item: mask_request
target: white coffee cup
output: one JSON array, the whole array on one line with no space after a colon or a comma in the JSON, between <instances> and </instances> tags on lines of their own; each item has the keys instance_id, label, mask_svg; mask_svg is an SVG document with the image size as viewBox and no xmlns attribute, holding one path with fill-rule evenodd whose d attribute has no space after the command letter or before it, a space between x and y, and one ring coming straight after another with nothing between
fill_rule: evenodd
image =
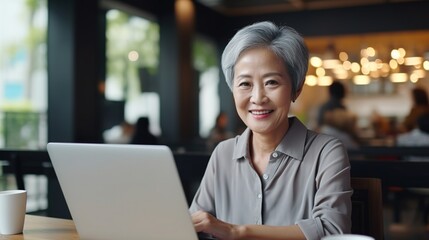
<instances>
[{"instance_id":1,"label":"white coffee cup","mask_svg":"<svg viewBox=\"0 0 429 240\"><path fill-rule=\"evenodd\" d=\"M320 240L373 240L375 239L369 236L354 234L344 234L342 235L333 235L324 237Z\"/></svg>"},{"instance_id":2,"label":"white coffee cup","mask_svg":"<svg viewBox=\"0 0 429 240\"><path fill-rule=\"evenodd\" d=\"M23 229L26 211L27 193L25 190L8 190L4 191L0 191L0 235L9 235L22 233Z\"/></svg>"}]
</instances>

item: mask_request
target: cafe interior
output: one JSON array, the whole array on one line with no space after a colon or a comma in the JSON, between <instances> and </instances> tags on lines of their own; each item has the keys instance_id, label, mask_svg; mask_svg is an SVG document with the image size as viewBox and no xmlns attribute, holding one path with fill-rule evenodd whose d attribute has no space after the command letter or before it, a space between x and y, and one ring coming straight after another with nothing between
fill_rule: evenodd
<instances>
[{"instance_id":1,"label":"cafe interior","mask_svg":"<svg viewBox=\"0 0 429 240\"><path fill-rule=\"evenodd\" d=\"M45 149L47 142L114 143L106 136L123 123L135 124L140 117L149 119L150 130L160 144L169 146L173 151L183 178L199 179L212 150L208 143L209 133L219 112L227 115L226 129L232 134L240 134L244 127L237 114L231 92L220 69L220 57L226 44L237 30L249 24L265 20L294 27L304 38L310 53L309 67L301 96L291 106L291 114L299 118L309 129L317 131L317 111L328 98L328 88L335 80L340 82L347 88L343 103L354 116L355 132L359 147L348 149L353 177L368 177L380 179L382 188L382 230L384 239L429 239L429 223L429 143L406 147L397 145L397 137L405 131L400 127L413 106L412 90L419 87L429 93L429 1L421 0L138 0L48 0L42 1L46 6L46 42L44 49L45 81L40 81L29 75L23 86L29 89L26 108L15 101L12 81L4 64L0 65L0 89L7 93L0 95L0 108L2 124L0 130L0 160L2 167L0 177L2 189L23 188L29 192L30 214L67 218L71 218ZM43 100L40 108L31 106L35 96ZM35 129L36 137L25 140L29 129ZM408 160L417 155L418 161Z\"/></svg>"}]
</instances>

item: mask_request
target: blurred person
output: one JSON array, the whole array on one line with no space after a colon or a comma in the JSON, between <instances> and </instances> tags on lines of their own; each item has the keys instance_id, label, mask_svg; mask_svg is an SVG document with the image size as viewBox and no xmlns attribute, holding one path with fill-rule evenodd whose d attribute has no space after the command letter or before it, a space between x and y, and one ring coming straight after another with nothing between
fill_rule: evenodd
<instances>
[{"instance_id":1,"label":"blurred person","mask_svg":"<svg viewBox=\"0 0 429 240\"><path fill-rule=\"evenodd\" d=\"M384 116L381 115L377 110L373 110L371 113L370 118L372 128L374 131L374 137L377 138L384 138L390 134L391 134L392 131L390 121L389 123L389 119Z\"/></svg>"},{"instance_id":2,"label":"blurred person","mask_svg":"<svg viewBox=\"0 0 429 240\"><path fill-rule=\"evenodd\" d=\"M228 115L224 112L220 112L216 118L215 122L215 126L211 129L207 140L208 149L212 151L216 146L218 143L229 138L233 137L233 134L227 129L228 121Z\"/></svg>"},{"instance_id":3,"label":"blurred person","mask_svg":"<svg viewBox=\"0 0 429 240\"><path fill-rule=\"evenodd\" d=\"M158 139L157 137L150 132L149 127L149 119L146 117L140 117L137 121L135 125L135 131L130 143L133 144L143 144L154 145L159 144Z\"/></svg>"},{"instance_id":4,"label":"blurred person","mask_svg":"<svg viewBox=\"0 0 429 240\"><path fill-rule=\"evenodd\" d=\"M429 146L429 112L428 112L421 115L417 118L417 126L412 130L408 132L400 134L397 137L397 145L400 146L419 146L417 147L425 146Z\"/></svg>"},{"instance_id":5,"label":"blurred person","mask_svg":"<svg viewBox=\"0 0 429 240\"><path fill-rule=\"evenodd\" d=\"M122 123L104 131L103 134L103 139L105 143L114 144L129 144L134 133L134 125L126 121L123 121Z\"/></svg>"},{"instance_id":6,"label":"blurred person","mask_svg":"<svg viewBox=\"0 0 429 240\"><path fill-rule=\"evenodd\" d=\"M337 81L333 81L333 83L328 87L329 97L327 101L323 104L321 106L319 109L317 117L317 129L319 129L322 125L323 127L326 112L331 111L337 109L341 109L346 110L346 106L343 104L343 100L346 94L346 90L344 86L341 82Z\"/></svg>"},{"instance_id":7,"label":"blurred person","mask_svg":"<svg viewBox=\"0 0 429 240\"><path fill-rule=\"evenodd\" d=\"M327 235L349 233L351 229L351 204L350 165L344 145L336 138L309 130L295 117L288 117L291 103L297 99L301 92L308 66L308 51L303 39L294 29L286 26L277 26L270 22L259 22L239 30L226 47L222 55L222 67L227 83L231 90L238 115L247 127L242 134L219 143L212 153L203 179L190 207L195 230L212 235L219 239L304 239L315 240Z\"/></svg>"},{"instance_id":8,"label":"blurred person","mask_svg":"<svg viewBox=\"0 0 429 240\"><path fill-rule=\"evenodd\" d=\"M344 109L340 109L331 110L325 113L324 122L319 131L322 133L330 135L335 137L342 141L347 149L356 149L360 146L359 141L357 134L356 123L357 120L356 115Z\"/></svg>"},{"instance_id":9,"label":"blurred person","mask_svg":"<svg viewBox=\"0 0 429 240\"><path fill-rule=\"evenodd\" d=\"M413 105L409 113L405 118L400 129L400 132L405 132L410 131L416 127L417 125L417 118L421 115L429 112L429 103L428 96L424 88L414 88L412 91Z\"/></svg>"},{"instance_id":10,"label":"blurred person","mask_svg":"<svg viewBox=\"0 0 429 240\"><path fill-rule=\"evenodd\" d=\"M328 88L329 93L329 97L328 101L323 104L320 108L318 114L317 121L318 125L317 129L319 132L331 135L341 140L347 149L355 149L359 147L356 125L357 119L355 115L349 111L343 103L343 99L345 98L346 92L345 86L339 81L334 81Z\"/></svg>"}]
</instances>

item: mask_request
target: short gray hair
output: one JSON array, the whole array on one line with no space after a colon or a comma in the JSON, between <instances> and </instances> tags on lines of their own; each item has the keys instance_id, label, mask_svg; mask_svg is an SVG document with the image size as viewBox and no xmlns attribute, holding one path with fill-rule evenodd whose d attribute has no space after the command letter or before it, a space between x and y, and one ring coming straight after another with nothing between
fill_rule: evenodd
<instances>
[{"instance_id":1,"label":"short gray hair","mask_svg":"<svg viewBox=\"0 0 429 240\"><path fill-rule=\"evenodd\" d=\"M292 84L292 95L294 100L297 93L303 86L308 68L308 62L309 56L307 47L301 35L293 28L286 26L279 26L267 21L253 24L243 28L237 32L227 45L222 55L222 69L226 79L226 82L232 91L234 75L234 69L236 62L242 53L244 51L252 48L263 47L267 47L273 51L283 62L289 74Z\"/></svg>"}]
</instances>

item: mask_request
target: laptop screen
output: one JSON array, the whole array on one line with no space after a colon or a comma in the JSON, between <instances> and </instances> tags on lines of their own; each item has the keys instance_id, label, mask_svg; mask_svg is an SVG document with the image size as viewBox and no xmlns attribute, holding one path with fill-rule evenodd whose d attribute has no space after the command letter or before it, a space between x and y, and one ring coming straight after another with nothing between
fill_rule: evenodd
<instances>
[{"instance_id":1,"label":"laptop screen","mask_svg":"<svg viewBox=\"0 0 429 240\"><path fill-rule=\"evenodd\" d=\"M186 200L171 150L167 146L111 144L53 143L48 143L47 149L71 214L81 238L94 239L164 239L189 240L198 239L193 227Z\"/></svg>"}]
</instances>

